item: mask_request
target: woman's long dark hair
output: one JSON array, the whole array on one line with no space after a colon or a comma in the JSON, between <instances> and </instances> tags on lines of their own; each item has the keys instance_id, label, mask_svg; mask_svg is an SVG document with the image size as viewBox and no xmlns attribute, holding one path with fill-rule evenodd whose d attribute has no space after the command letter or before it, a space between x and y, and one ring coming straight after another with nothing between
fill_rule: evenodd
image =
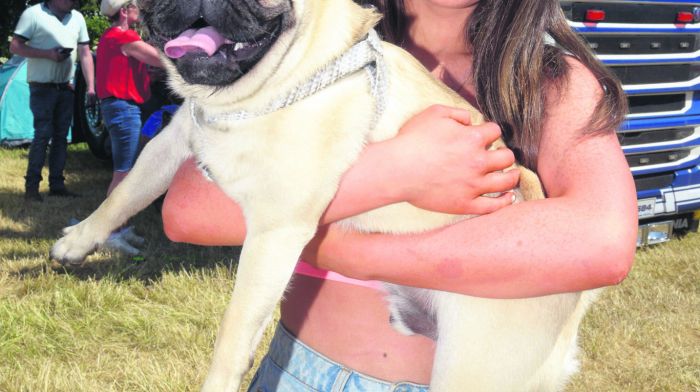
<instances>
[{"instance_id":1,"label":"woman's long dark hair","mask_svg":"<svg viewBox=\"0 0 700 392\"><path fill-rule=\"evenodd\" d=\"M532 169L536 169L538 149L545 115L545 95L549 86L566 86L569 68L563 56L567 53L575 57L593 73L603 88L604 94L583 133L597 134L615 131L621 124L627 111L627 102L619 82L606 67L597 60L583 40L569 28L558 1L554 0L480 0L465 32L474 49L472 70L476 96L481 110L488 120L498 123L502 130L505 141L515 153L521 163ZM385 39L394 43L404 42L408 23L403 0L361 0L374 5L385 15L379 27ZM557 46L545 45L544 38L547 33L556 41Z\"/></svg>"}]
</instances>

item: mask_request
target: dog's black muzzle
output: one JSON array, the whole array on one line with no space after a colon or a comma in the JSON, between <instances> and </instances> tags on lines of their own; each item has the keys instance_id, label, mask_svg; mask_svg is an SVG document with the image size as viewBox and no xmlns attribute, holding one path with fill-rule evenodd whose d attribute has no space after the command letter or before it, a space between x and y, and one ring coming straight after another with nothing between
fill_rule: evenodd
<instances>
[{"instance_id":1,"label":"dog's black muzzle","mask_svg":"<svg viewBox=\"0 0 700 392\"><path fill-rule=\"evenodd\" d=\"M212 26L224 37L232 42L224 45L212 56L199 52L189 53L180 58L172 60L181 76L187 83L214 86L229 86L251 69L267 52L282 32L291 25L292 15L291 0L287 0L272 8L263 7L257 0L142 0L140 4L145 24L149 30L151 43L162 50L166 43L188 29Z\"/></svg>"}]
</instances>

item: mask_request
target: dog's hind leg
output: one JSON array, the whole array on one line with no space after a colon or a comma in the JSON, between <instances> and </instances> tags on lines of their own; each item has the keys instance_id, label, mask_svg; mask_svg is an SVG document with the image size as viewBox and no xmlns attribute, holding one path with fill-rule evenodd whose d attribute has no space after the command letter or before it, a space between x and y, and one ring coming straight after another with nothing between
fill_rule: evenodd
<instances>
[{"instance_id":1,"label":"dog's hind leg","mask_svg":"<svg viewBox=\"0 0 700 392\"><path fill-rule=\"evenodd\" d=\"M238 391L242 379L250 367L252 356L277 304L281 298L291 278L299 255L306 244L312 237L316 229L315 225L304 227L299 226L273 229L262 233L249 230L240 259L233 295L224 315L216 341L212 363L202 391L207 392L233 392Z\"/></svg>"},{"instance_id":2,"label":"dog's hind leg","mask_svg":"<svg viewBox=\"0 0 700 392\"><path fill-rule=\"evenodd\" d=\"M88 218L76 225L64 229L65 236L57 241L51 249L51 257L63 263L77 264L83 261L86 256L106 240L110 233L166 191L180 165L191 153L188 143L186 130L181 127L188 119L182 110L177 113L171 124L145 146L134 167L123 181L117 186L106 200Z\"/></svg>"},{"instance_id":3,"label":"dog's hind leg","mask_svg":"<svg viewBox=\"0 0 700 392\"><path fill-rule=\"evenodd\" d=\"M542 383L541 378L549 376L541 371L559 340L562 329L570 323L571 316L579 301L580 293L569 293L522 299L493 299L464 296L452 293L435 291L439 328L430 391L435 392L472 391L497 392L553 392L558 390L548 383ZM546 372L562 366L561 356L556 355ZM561 339L565 343L570 339Z\"/></svg>"}]
</instances>

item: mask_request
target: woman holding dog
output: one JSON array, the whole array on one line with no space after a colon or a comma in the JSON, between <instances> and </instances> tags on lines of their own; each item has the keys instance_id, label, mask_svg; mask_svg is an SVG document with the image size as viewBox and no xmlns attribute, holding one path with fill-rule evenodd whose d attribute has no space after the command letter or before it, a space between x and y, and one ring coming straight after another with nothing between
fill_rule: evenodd
<instances>
[{"instance_id":1,"label":"woman holding dog","mask_svg":"<svg viewBox=\"0 0 700 392\"><path fill-rule=\"evenodd\" d=\"M338 193L324 215L317 235L303 253L304 265L282 304L281 326L252 386L270 390L331 390L333 383L345 383L344 391L426 391L430 381L434 343L426 337L401 335L391 327L383 292L366 281L383 281L491 298L524 298L591 289L620 283L631 268L635 250L637 213L635 187L615 133L626 112L620 87L570 31L556 0L385 0L376 4L386 15L381 27L385 38L408 50L441 80L495 122L471 127L468 113L445 107L430 107L406 123L396 138L369 146L343 178ZM242 244L245 234L244 220L238 207L200 173L191 162L180 168L163 207L165 229L171 240L201 244L228 245ZM340 219L403 200L425 209L450 213L485 214L442 229L415 235L366 234L347 231L332 224ZM549 198L512 205L509 191L518 183L517 172L498 172L510 166L515 158L538 173ZM290 350L295 353L287 364L275 363L275 350ZM487 151L487 146L502 134L510 149ZM500 198L484 198L481 194L505 192ZM326 382L328 389L303 385Z\"/></svg>"}]
</instances>

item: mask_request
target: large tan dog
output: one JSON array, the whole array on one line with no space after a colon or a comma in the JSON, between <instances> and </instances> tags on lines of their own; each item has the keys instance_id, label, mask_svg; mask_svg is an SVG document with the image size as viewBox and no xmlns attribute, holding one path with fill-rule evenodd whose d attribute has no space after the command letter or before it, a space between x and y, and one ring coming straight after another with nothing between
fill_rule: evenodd
<instances>
[{"instance_id":1,"label":"large tan dog","mask_svg":"<svg viewBox=\"0 0 700 392\"><path fill-rule=\"evenodd\" d=\"M65 263L79 263L106 239L109 233L164 192L182 162L194 154L216 183L244 209L248 233L238 268L235 288L221 325L204 391L237 391L250 359L293 273L300 252L314 234L320 217L335 193L341 176L356 158L363 145L393 137L404 122L433 103L470 109L473 124L483 121L479 113L433 77L403 49L379 41L371 31L378 19L376 12L346 0L146 0L141 3L152 37L161 48L188 28L214 27L227 41L211 55L193 49L177 59L165 59L172 88L186 99L168 127L147 145L131 173L93 214L76 226L66 229L65 236L52 247L51 256ZM441 292L390 286L393 318L402 331L417 331L438 339L431 391L552 391L560 389L576 366L575 358L577 329L591 295L578 293L519 300L491 300ZM449 224L462 217L427 212L404 202L345 220L346 226L361 230L399 233L421 231ZM525 199L542 197L538 180L531 172L522 170L521 189ZM416 323L415 303L427 304L423 320Z\"/></svg>"}]
</instances>

